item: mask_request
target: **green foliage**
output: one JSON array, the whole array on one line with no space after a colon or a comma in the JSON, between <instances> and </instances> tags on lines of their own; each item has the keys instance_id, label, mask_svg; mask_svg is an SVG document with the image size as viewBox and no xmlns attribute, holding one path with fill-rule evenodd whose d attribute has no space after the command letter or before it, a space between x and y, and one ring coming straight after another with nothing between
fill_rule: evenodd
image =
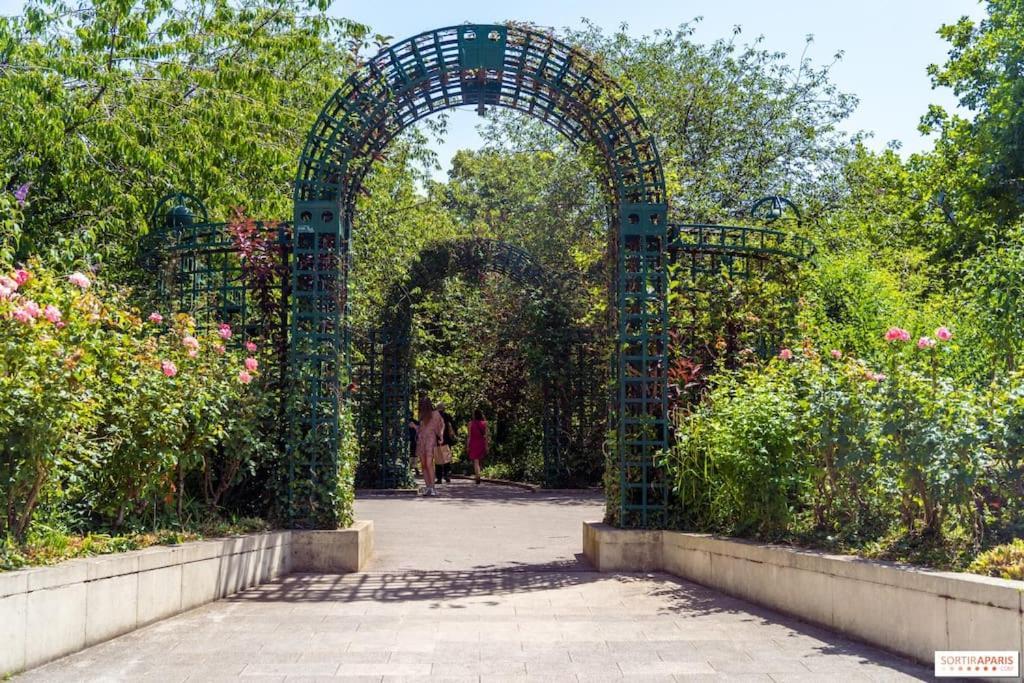
<instances>
[{"instance_id":1,"label":"green foliage","mask_svg":"<svg viewBox=\"0 0 1024 683\"><path fill-rule=\"evenodd\" d=\"M194 323L184 314L170 321L144 320L127 306L119 292L81 273L64 277L31 261L20 273L4 267L0 271L12 273L8 286L21 274L23 282L0 301L0 390L6 398L0 409L0 495L4 508L0 532L24 539L36 508L42 502L85 510L85 515L112 529L156 515L157 508L171 510L179 521L184 517L186 498L201 497L206 515L217 514L224 495L248 466L270 459L274 449L262 430L266 400L258 385L247 382L258 370L245 371L246 350L225 344L216 334L194 336Z\"/></svg>"},{"instance_id":2,"label":"green foliage","mask_svg":"<svg viewBox=\"0 0 1024 683\"><path fill-rule=\"evenodd\" d=\"M1021 322L1024 318L1024 225L1020 225L1004 239L999 242L981 247L978 256L965 268L967 275L965 284L967 302L976 320L984 322L975 328L978 345L985 351L980 360L983 371L997 377L1004 371L1012 372L1018 369L1024 348L1024 338L1021 334Z\"/></svg>"},{"instance_id":3,"label":"green foliage","mask_svg":"<svg viewBox=\"0 0 1024 683\"><path fill-rule=\"evenodd\" d=\"M849 115L857 99L839 91L830 80L831 65L817 66L804 55L794 67L786 55L762 49L759 38L749 45L738 44L739 28L732 36L703 45L693 41L694 24L684 24L674 30L658 30L648 36L633 38L624 28L609 35L592 24L580 32L568 34L569 40L596 54L600 63L633 95L658 141L671 203L689 222L715 222L744 215L753 199L780 192L798 199L805 206L827 202L833 191L830 178L839 171L846 142L836 126Z\"/></svg>"},{"instance_id":4,"label":"green foliage","mask_svg":"<svg viewBox=\"0 0 1024 683\"><path fill-rule=\"evenodd\" d=\"M988 238L998 238L1024 214L1024 102L1024 45L1019 37L1024 33L1024 4L1019 0L987 0L987 17L976 23L965 17L940 29L939 33L950 45L948 61L943 65L929 67L934 85L950 87L974 117L967 119L933 106L922 122L922 131L939 133L933 162L944 174L944 182L960 217L951 249L968 253Z\"/></svg>"},{"instance_id":5,"label":"green foliage","mask_svg":"<svg viewBox=\"0 0 1024 683\"><path fill-rule=\"evenodd\" d=\"M338 528L344 528L350 526L354 519L355 481L356 470L359 460L359 446L355 424L353 406L349 403L341 413L339 428L341 437L339 443L336 507L336 524Z\"/></svg>"},{"instance_id":6,"label":"green foliage","mask_svg":"<svg viewBox=\"0 0 1024 683\"><path fill-rule=\"evenodd\" d=\"M664 459L679 498L678 525L690 529L820 542L887 557L931 557L933 561L958 565L966 554L954 547L982 548L1018 532L1023 521L1020 505L1022 383L1017 375L994 387L972 387L949 379L959 352L955 341L884 341L879 333L875 356L886 359L883 365L873 365L836 349L819 353L810 342L765 364L753 362L737 370L716 375L704 400L688 413L677 412L675 443Z\"/></svg>"},{"instance_id":7,"label":"green foliage","mask_svg":"<svg viewBox=\"0 0 1024 683\"><path fill-rule=\"evenodd\" d=\"M676 442L665 461L684 513L700 528L773 538L788 528L794 509L800 502L798 495L810 479L809 460L798 448L803 426L797 418L798 398L793 381L777 381L776 375L787 375L787 370L780 364L772 364L766 373L723 374L707 397L693 413L680 416L676 423Z\"/></svg>"},{"instance_id":8,"label":"green foliage","mask_svg":"<svg viewBox=\"0 0 1024 683\"><path fill-rule=\"evenodd\" d=\"M1024 534L1024 375L1018 372L999 379L991 385L983 408L987 413L987 427L992 436L992 448L985 464L987 474L986 481L979 489L979 504L984 515L982 521L990 528L988 532L998 540Z\"/></svg>"},{"instance_id":9,"label":"green foliage","mask_svg":"<svg viewBox=\"0 0 1024 683\"><path fill-rule=\"evenodd\" d=\"M957 527L980 533L980 522L976 518L974 495L985 459L984 447L988 438L981 420L982 393L955 383L942 374L942 356L948 355L953 348L943 343L929 349L917 349L890 342L888 374L884 383L878 421L883 438L881 455L898 471L901 521L909 532L913 532L919 519L928 533L941 534L945 515L955 515Z\"/></svg>"},{"instance_id":10,"label":"green foliage","mask_svg":"<svg viewBox=\"0 0 1024 683\"><path fill-rule=\"evenodd\" d=\"M208 538L234 535L267 530L267 524L263 520L254 518L239 518L226 521L211 521L189 526L188 530L172 529L158 529L154 531L119 535L99 533L71 534L40 524L34 524L23 543L18 543L10 536L0 538L0 571L18 569L27 566L55 564L69 559L136 550L156 545L171 545Z\"/></svg>"},{"instance_id":11,"label":"green foliage","mask_svg":"<svg viewBox=\"0 0 1024 683\"><path fill-rule=\"evenodd\" d=\"M981 554L973 561L968 570L974 573L1011 580L1020 581L1024 580L1024 539L1018 538L1007 544L995 547Z\"/></svg>"},{"instance_id":12,"label":"green foliage","mask_svg":"<svg viewBox=\"0 0 1024 683\"><path fill-rule=\"evenodd\" d=\"M104 262L117 280L130 275L133 258L153 200L171 190L184 189L203 198L215 215L226 218L230 208L241 204L262 215L288 216L291 196L288 186L306 133L322 105L350 67L367 34L364 26L326 16L324 7L301 0L231 3L221 0L206 0L182 5L163 0L129 3L95 0L80 6L58 0L30 1L22 16L0 18L0 160L12 183L31 182L35 201L22 222L15 258L37 255L67 267L76 261Z\"/></svg>"},{"instance_id":13,"label":"green foliage","mask_svg":"<svg viewBox=\"0 0 1024 683\"><path fill-rule=\"evenodd\" d=\"M899 320L910 329L932 330L950 320L948 298L931 293L933 283L931 270L920 253L913 250L902 250L891 259L880 262L875 253L859 250L824 253L815 258L815 267L808 271L803 305L798 314L800 330L827 350L838 349L847 354L877 363L883 361L885 347L879 344L879 330L886 330L893 320Z\"/></svg>"}]
</instances>

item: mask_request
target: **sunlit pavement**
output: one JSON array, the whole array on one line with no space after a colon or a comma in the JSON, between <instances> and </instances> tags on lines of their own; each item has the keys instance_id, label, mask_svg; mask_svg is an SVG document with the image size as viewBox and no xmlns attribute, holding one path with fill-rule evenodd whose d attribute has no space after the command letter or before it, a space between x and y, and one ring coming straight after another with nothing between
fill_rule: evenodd
<instances>
[{"instance_id":1,"label":"sunlit pavement","mask_svg":"<svg viewBox=\"0 0 1024 683\"><path fill-rule=\"evenodd\" d=\"M252 677L291 681L345 677L369 680L640 680L862 681L931 679L929 670L779 614L663 574L611 575L594 573L579 555L582 521L601 517L602 502L596 494L537 492L460 482L443 489L439 498L369 496L356 501L358 517L375 520L377 556L369 571L343 576L297 574L167 620L42 667L20 678L26 680L214 680Z\"/></svg>"}]
</instances>

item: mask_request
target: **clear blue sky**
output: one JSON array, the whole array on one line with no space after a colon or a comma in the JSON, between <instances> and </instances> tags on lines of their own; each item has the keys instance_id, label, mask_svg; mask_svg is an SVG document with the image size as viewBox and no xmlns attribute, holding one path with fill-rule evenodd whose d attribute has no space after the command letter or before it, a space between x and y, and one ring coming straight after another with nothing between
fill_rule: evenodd
<instances>
[{"instance_id":1,"label":"clear blue sky","mask_svg":"<svg viewBox=\"0 0 1024 683\"><path fill-rule=\"evenodd\" d=\"M915 127L930 102L952 107L956 101L949 90L932 90L925 68L930 64L944 61L947 45L935 34L939 26L967 15L977 19L984 15L983 7L977 0L861 0L852 3L835 0L687 0L519 0L497 3L463 0L434 1L420 0L336 0L330 12L368 24L377 32L400 39L431 28L470 21L480 23L515 19L558 28L578 25L583 16L610 30L626 22L633 34L647 33L658 27L674 27L701 15L695 39L704 42L729 35L734 25L740 25L747 40L764 34L766 48L786 52L796 62L809 33L815 37L809 55L818 63L830 62L834 53L843 49L845 57L834 69L834 80L843 90L857 95L861 101L847 128L874 132L872 145L880 149L891 140L900 140L906 154L928 146ZM475 114L461 110L452 116L448 139L437 148L445 165L456 149L480 147ZM18 13L22 0L0 0L0 14Z\"/></svg>"},{"instance_id":2,"label":"clear blue sky","mask_svg":"<svg viewBox=\"0 0 1024 683\"><path fill-rule=\"evenodd\" d=\"M839 49L846 53L834 70L834 80L842 90L858 95L861 103L849 121L848 129L874 132L870 145L881 149L891 140L900 140L904 154L920 150L930 144L915 128L931 102L952 108L956 101L950 90L932 90L925 68L931 63L942 63L946 56L946 44L935 32L944 23L952 23L964 14L976 19L984 16L984 6L975 0L860 0L852 3L835 0L589 0L521 0L499 3L459 0L440 2L400 0L379 0L375 2L336 0L331 12L368 24L377 32L400 39L431 28L465 22L485 23L513 19L559 28L579 25L582 16L609 30L627 22L632 33L645 34L657 28L669 28L702 16L694 39L707 42L730 35L733 27L740 24L746 41L763 34L766 49L786 52L796 63L809 33L815 37L809 55L818 63L828 63ZM460 111L453 116L447 141L438 148L445 165L456 149L480 147L481 142L475 131L476 115L469 111Z\"/></svg>"}]
</instances>

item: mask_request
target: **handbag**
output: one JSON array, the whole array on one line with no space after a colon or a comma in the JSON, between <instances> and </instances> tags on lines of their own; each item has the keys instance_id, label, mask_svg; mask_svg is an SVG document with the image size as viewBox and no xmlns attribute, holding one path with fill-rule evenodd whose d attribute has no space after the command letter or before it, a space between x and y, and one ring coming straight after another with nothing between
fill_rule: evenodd
<instances>
[{"instance_id":1,"label":"handbag","mask_svg":"<svg viewBox=\"0 0 1024 683\"><path fill-rule=\"evenodd\" d=\"M450 464L452 461L452 455L451 448L446 445L440 445L435 448L433 454L435 464Z\"/></svg>"}]
</instances>

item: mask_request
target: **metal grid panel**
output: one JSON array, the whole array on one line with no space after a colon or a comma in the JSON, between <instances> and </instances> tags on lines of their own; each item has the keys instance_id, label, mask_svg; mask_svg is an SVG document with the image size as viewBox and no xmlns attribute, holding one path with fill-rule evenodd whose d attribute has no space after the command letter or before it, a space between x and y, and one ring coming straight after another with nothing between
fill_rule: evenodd
<instances>
[{"instance_id":1,"label":"metal grid panel","mask_svg":"<svg viewBox=\"0 0 1024 683\"><path fill-rule=\"evenodd\" d=\"M550 296L558 296L555 280L523 249L502 241L486 239L463 239L437 244L423 251L410 267L409 279L395 284L388 298L387 311L380 330L361 337L368 340L382 340L359 355L369 360L369 375L364 375L374 388L371 392L360 392L361 414L372 414L371 404L379 409L379 420L365 430L368 437L366 444L377 443L376 452L365 454L374 458L373 466L364 465L363 470L377 474L362 477L363 483L388 488L410 484L406 423L410 416L411 326L413 309L426 293L448 277L458 274L498 273ZM543 418L546 485L555 486L565 481L569 466L562 458L573 432L573 408L562 408L573 404L564 397L566 387L558 387L554 377L543 377L542 392L546 399ZM570 345L587 337L581 333L566 332L566 348L559 351L561 357L572 358ZM584 405L578 408L578 430L582 429ZM580 392L581 402L588 392Z\"/></svg>"},{"instance_id":2,"label":"metal grid panel","mask_svg":"<svg viewBox=\"0 0 1024 683\"><path fill-rule=\"evenodd\" d=\"M311 334L296 329L293 357L301 374L337 385L337 378L321 374L316 365L323 356L343 354L343 339L337 335L345 309L344 286L348 273L346 256L356 202L365 177L378 153L404 128L432 113L460 105L508 107L542 120L576 143L592 145L604 160L604 181L615 224L615 309L618 315L616 426L623 495L619 517L623 524L648 526L663 521L667 492L653 456L666 445L666 366L667 318L664 262L666 213L663 172L655 144L636 106L607 74L587 55L545 33L517 26L465 25L429 31L384 49L349 79L326 104L308 136L295 181L295 220L298 231L333 231L340 239L330 247L332 258L322 263L318 255L311 263L323 269L331 287L312 289L295 298L294 312L316 311L317 324L334 331ZM296 444L320 424L319 418L304 417L297 424ZM320 414L320 393L310 397L309 416ZM333 220L316 226L316 216L329 209ZM336 390L332 408L337 419ZM303 255L296 251L297 265Z\"/></svg>"},{"instance_id":3,"label":"metal grid panel","mask_svg":"<svg viewBox=\"0 0 1024 683\"><path fill-rule=\"evenodd\" d=\"M811 241L799 236L764 227L695 224L669 224L669 262L674 265L672 286L689 297L690 302L696 301L699 295L717 296L730 280L748 280L755 277L761 283L776 280L782 273L791 273L794 266L813 259L815 247ZM759 334L751 347L759 357L768 357L776 352L782 337L782 330L776 330L769 333ZM693 328L681 332L677 339L682 348L691 351L707 341L695 337ZM782 301L795 308L797 298L794 290L787 294L782 294ZM755 203L755 206L777 198L770 197Z\"/></svg>"},{"instance_id":4,"label":"metal grid panel","mask_svg":"<svg viewBox=\"0 0 1024 683\"><path fill-rule=\"evenodd\" d=\"M155 276L160 305L165 311L189 313L199 330L208 330L221 323L229 323L237 334L231 340L236 344L261 333L255 326L249 302L249 293L237 240L232 233L232 224L224 222L206 222L206 210L198 199L183 193L176 193L159 201L151 219L150 232L144 245L143 266ZM255 222L254 227L262 239L268 240L279 248L285 259L291 243L291 224Z\"/></svg>"}]
</instances>

